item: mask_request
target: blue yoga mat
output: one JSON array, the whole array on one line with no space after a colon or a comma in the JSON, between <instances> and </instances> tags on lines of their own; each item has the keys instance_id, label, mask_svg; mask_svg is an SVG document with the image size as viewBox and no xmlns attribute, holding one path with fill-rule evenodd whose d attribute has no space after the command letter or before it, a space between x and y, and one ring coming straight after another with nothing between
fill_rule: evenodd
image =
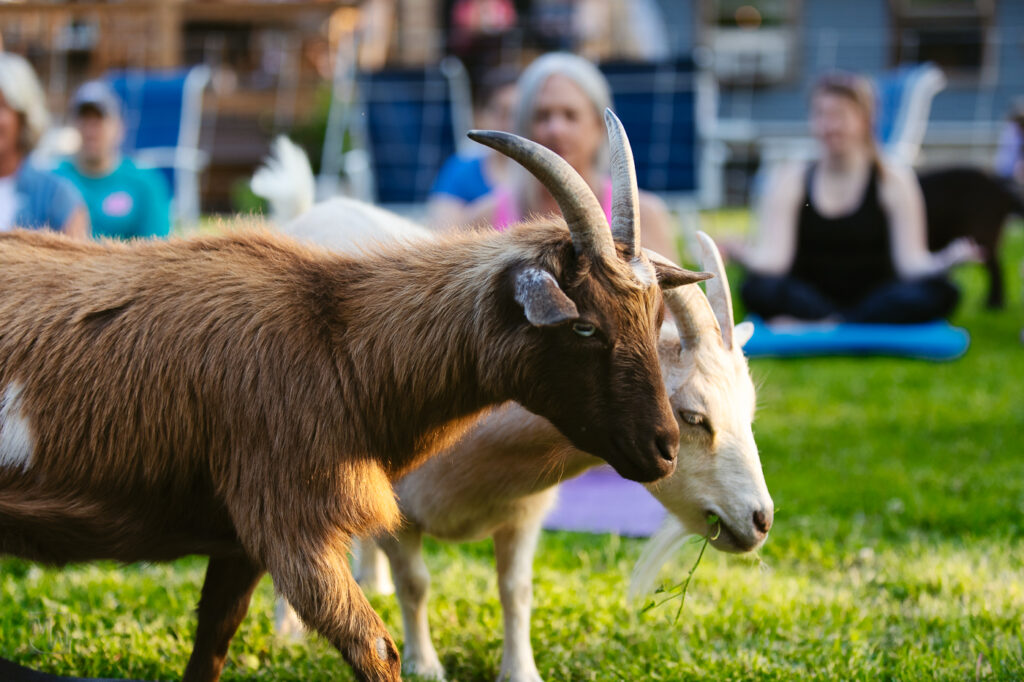
<instances>
[{"instance_id":1,"label":"blue yoga mat","mask_svg":"<svg viewBox=\"0 0 1024 682\"><path fill-rule=\"evenodd\" d=\"M969 333L942 320L925 323L904 325L845 323L827 325L814 323L774 327L751 315L755 328L752 338L744 347L744 353L749 357L865 356L876 355L913 358L937 361L949 361L960 357L967 351L970 341Z\"/></svg>"}]
</instances>

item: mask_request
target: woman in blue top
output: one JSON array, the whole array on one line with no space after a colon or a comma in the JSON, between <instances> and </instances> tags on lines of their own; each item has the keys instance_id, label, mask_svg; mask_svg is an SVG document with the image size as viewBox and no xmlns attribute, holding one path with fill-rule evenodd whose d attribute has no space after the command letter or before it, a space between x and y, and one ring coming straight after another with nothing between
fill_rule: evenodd
<instances>
[{"instance_id":1,"label":"woman in blue top","mask_svg":"<svg viewBox=\"0 0 1024 682\"><path fill-rule=\"evenodd\" d=\"M961 238L935 254L928 251L923 196L912 169L885 162L879 153L873 136L874 92L869 80L853 74L835 73L821 79L812 93L810 124L820 150L819 159L809 164L795 164L781 168L771 176L759 213L759 230L752 248L732 254L750 271L740 293L748 310L765 318L888 323L915 323L948 316L956 305L959 293L946 276L950 267L981 258L977 245Z\"/></svg>"},{"instance_id":2,"label":"woman in blue top","mask_svg":"<svg viewBox=\"0 0 1024 682\"><path fill-rule=\"evenodd\" d=\"M455 154L444 163L432 187L427 201L428 221L432 227L442 229L465 223L467 207L478 199L488 194L498 184L505 180L508 157L476 144L473 154ZM518 74L514 69L502 67L493 70L486 75L475 94L474 113L474 128L508 131L512 129L512 115L516 105L517 91L516 83Z\"/></svg>"},{"instance_id":3,"label":"woman in blue top","mask_svg":"<svg viewBox=\"0 0 1024 682\"><path fill-rule=\"evenodd\" d=\"M50 173L32 167L25 161L47 127L49 119L42 90L30 65L18 55L0 52L0 232L18 227L32 229L55 229L77 238L86 238L90 235L88 217L81 199L76 190L66 181Z\"/></svg>"}]
</instances>

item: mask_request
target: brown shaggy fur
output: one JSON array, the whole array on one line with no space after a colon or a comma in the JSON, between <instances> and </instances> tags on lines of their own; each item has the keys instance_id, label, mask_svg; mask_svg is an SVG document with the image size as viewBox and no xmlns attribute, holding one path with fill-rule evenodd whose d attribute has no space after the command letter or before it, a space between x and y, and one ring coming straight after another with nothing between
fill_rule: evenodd
<instances>
[{"instance_id":1,"label":"brown shaggy fur","mask_svg":"<svg viewBox=\"0 0 1024 682\"><path fill-rule=\"evenodd\" d=\"M659 374L655 343L662 307L657 286L640 286L625 262L604 262L576 256L564 224L546 223L506 233L456 237L411 248L397 246L356 261L264 233L240 233L167 242L83 244L45 233L0 234L0 394L20 386L20 399L8 410L29 423L32 455L24 466L3 466L0 452L0 552L55 564L100 559L164 561L195 552L212 556L199 608L197 642L186 680L216 680L254 586L265 569L302 618L341 651L360 679L396 680L400 669L396 647L348 572L346 556L349 536L376 534L400 521L389 482L430 454L449 445L482 409L512 398L550 419L578 446L606 459L627 476L647 481L672 471L648 435L675 443L679 436ZM594 338L577 337L566 325L540 329L527 323L511 292L513 274L526 265L551 271L585 319L600 328Z\"/></svg>"}]
</instances>

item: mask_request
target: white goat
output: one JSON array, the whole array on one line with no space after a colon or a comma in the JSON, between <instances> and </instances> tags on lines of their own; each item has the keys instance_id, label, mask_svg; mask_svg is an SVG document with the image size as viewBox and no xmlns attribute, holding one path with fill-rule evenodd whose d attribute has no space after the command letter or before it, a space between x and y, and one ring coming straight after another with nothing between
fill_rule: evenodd
<instances>
[{"instance_id":1,"label":"white goat","mask_svg":"<svg viewBox=\"0 0 1024 682\"><path fill-rule=\"evenodd\" d=\"M396 579L405 632L404 671L443 680L444 671L430 637L426 606L429 576L420 552L423 533L454 542L493 537L506 636L499 679L521 682L540 680L530 644L529 620L532 595L532 562L542 520L555 499L556 485L602 462L576 449L546 420L510 402L485 417L459 442L394 484L405 523L395 535L378 538ZM664 382L681 429L679 461L674 475L646 487L671 513L637 564L631 592L648 590L659 568L687 533L709 533L707 518L712 513L720 519L712 545L722 551L745 552L761 546L773 521L773 505L766 486L751 428L755 402L754 389L741 348L753 331L748 322L734 327L728 284L718 251L710 237L699 232L704 268L717 275L706 283L708 295L691 286L664 293L676 322L663 325L658 350ZM353 207L366 206L344 198L323 204L281 228L290 234L344 249L360 247L354 240L384 241L394 238L430 239L430 233L388 212L371 209L381 222L361 221L362 231L352 240L344 236ZM384 591L390 586L382 558L371 541L361 543L360 584ZM297 634L301 627L283 602L279 602L277 625L280 632Z\"/></svg>"}]
</instances>

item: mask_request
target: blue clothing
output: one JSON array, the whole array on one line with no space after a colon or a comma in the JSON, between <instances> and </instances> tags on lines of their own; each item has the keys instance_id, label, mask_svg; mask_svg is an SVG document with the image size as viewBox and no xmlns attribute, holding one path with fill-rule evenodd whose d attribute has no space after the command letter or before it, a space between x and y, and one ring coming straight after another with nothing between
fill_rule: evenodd
<instances>
[{"instance_id":1,"label":"blue clothing","mask_svg":"<svg viewBox=\"0 0 1024 682\"><path fill-rule=\"evenodd\" d=\"M82 198L71 183L53 173L41 170L23 161L15 175L15 191L18 204L12 226L30 229L46 229L61 230L74 211L83 204Z\"/></svg>"},{"instance_id":2,"label":"blue clothing","mask_svg":"<svg viewBox=\"0 0 1024 682\"><path fill-rule=\"evenodd\" d=\"M999 176L1013 179L1018 163L1024 162L1024 132L1020 126L1012 122L1007 122L1000 133L995 163L995 170Z\"/></svg>"},{"instance_id":3,"label":"blue clothing","mask_svg":"<svg viewBox=\"0 0 1024 682\"><path fill-rule=\"evenodd\" d=\"M467 157L456 154L450 157L443 165L430 191L430 195L445 194L469 203L489 193L493 189L484 174L484 156Z\"/></svg>"},{"instance_id":4,"label":"blue clothing","mask_svg":"<svg viewBox=\"0 0 1024 682\"><path fill-rule=\"evenodd\" d=\"M64 161L55 172L71 181L82 194L89 212L93 238L109 237L121 239L166 237L170 230L170 201L164 179L154 171L138 168L131 160L125 159L108 175L96 177L84 174L69 160Z\"/></svg>"}]
</instances>

